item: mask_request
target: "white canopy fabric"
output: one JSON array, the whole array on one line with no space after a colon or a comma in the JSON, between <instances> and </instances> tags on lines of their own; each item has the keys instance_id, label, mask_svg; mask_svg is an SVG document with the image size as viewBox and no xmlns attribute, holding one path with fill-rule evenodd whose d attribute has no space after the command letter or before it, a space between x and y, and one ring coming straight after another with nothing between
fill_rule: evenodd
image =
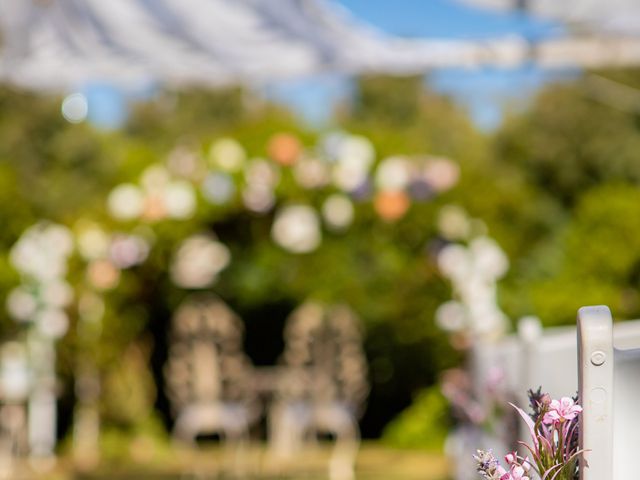
<instances>
[{"instance_id":1,"label":"white canopy fabric","mask_svg":"<svg viewBox=\"0 0 640 480\"><path fill-rule=\"evenodd\" d=\"M413 41L388 37L352 20L348 16L320 0L39 0L0 0L0 24L5 42L0 61L0 76L13 82L36 88L71 88L90 81L107 81L130 86L156 80L171 84L188 84L223 85L305 76L325 71L337 71L351 73L366 71L386 71L396 73L420 71L428 67L473 62L481 50L490 50L492 46L464 45L448 41ZM504 53L496 52L495 57L503 57Z\"/></svg>"},{"instance_id":2,"label":"white canopy fabric","mask_svg":"<svg viewBox=\"0 0 640 480\"><path fill-rule=\"evenodd\" d=\"M640 63L640 43L616 38L606 41L559 39L537 44L535 50L522 38L514 37L485 41L406 39L386 35L356 20L330 0L0 0L0 26L3 42L0 54L0 79L36 89L74 90L89 82L104 82L127 87L143 86L155 82L178 86L195 84L217 86L241 83L257 84L280 79L308 76L324 72L356 73L381 72L394 74L415 73L438 67L471 67L483 64L509 67L531 59L547 65L586 65Z\"/></svg>"},{"instance_id":3,"label":"white canopy fabric","mask_svg":"<svg viewBox=\"0 0 640 480\"><path fill-rule=\"evenodd\" d=\"M596 31L631 35L640 35L640 2L636 0L457 0L465 3L480 7L501 10L523 9L534 15L560 21L581 29L596 30Z\"/></svg>"}]
</instances>

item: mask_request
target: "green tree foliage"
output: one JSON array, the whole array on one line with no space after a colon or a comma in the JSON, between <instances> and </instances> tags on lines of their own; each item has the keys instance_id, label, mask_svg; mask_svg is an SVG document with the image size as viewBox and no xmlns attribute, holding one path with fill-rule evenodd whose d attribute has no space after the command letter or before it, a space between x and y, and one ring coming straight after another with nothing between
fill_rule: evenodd
<instances>
[{"instance_id":1,"label":"green tree foliage","mask_svg":"<svg viewBox=\"0 0 640 480\"><path fill-rule=\"evenodd\" d=\"M430 451L441 452L444 446L443 442L452 425L448 412L449 408L448 402L436 385L419 393L411 405L399 415L385 428L383 436L385 442L394 447L426 449Z\"/></svg>"},{"instance_id":2,"label":"green tree foliage","mask_svg":"<svg viewBox=\"0 0 640 480\"><path fill-rule=\"evenodd\" d=\"M623 108L618 99L620 85L602 83L602 77L586 74L575 81L553 85L543 91L525 113L509 119L497 137L497 155L509 163L518 165L532 183L570 208L586 190L606 181L640 181L640 133L638 129L637 114L632 103ZM619 73L613 78L633 79L639 84L640 75L636 72L629 71L624 74Z\"/></svg>"},{"instance_id":3,"label":"green tree foliage","mask_svg":"<svg viewBox=\"0 0 640 480\"><path fill-rule=\"evenodd\" d=\"M106 312L98 343L92 351L110 392L104 407L106 421L120 428L127 417L131 421L141 415L118 418L110 413L119 410L124 384L112 380L120 374L116 367L131 342L155 341L151 361L157 381L161 381L170 315L186 293L170 285L166 266L179 241L190 233L211 229L231 248L234 261L222 275L214 290L241 315L263 309L263 323L275 305L284 305L282 317L306 299L349 303L367 323L367 343L374 391L364 431L368 435L377 434L389 418L408 404L414 391L433 383L438 371L457 362L443 336L433 325L432 316L439 303L448 296L448 286L441 280L429 252L429 243L435 236L435 219L439 206L452 199L446 196L435 201L414 205L406 218L397 224L386 224L374 216L370 202L357 206L356 222L347 233L325 232L322 248L302 256L291 255L273 244L270 238L271 216L259 217L238 208L203 207L192 222L163 221L154 225L156 239L151 258L136 270L123 273L119 288L106 294ZM312 145L316 134L305 131L287 110L265 103L246 108L247 93L237 91L221 93L210 92L166 93L135 106L130 122L121 132L100 132L85 124L71 125L60 118L58 98L48 98L7 90L2 105L3 118L16 117L0 130L2 165L6 170L7 202L1 206L4 216L16 224L11 235L7 231L1 247L6 253L21 231L41 217L72 225L80 219L95 219L111 230L127 229L105 216L105 199L111 188L121 182L134 182L148 164L162 161L176 145L186 145L205 155L212 141L223 134L237 138L252 156L266 157L267 140L278 131L295 132L307 145ZM390 129L365 127L353 130L369 134L382 158L390 153L414 154L430 150L415 128L413 140L403 141L402 134ZM449 116L468 132L474 132L467 119L449 103L433 96L433 106L419 108L423 126ZM60 346L60 369L71 387L77 338L74 326ZM281 202L302 201L320 207L323 197L299 188L286 170L282 180L285 192ZM434 133L428 137L440 154L455 155L456 141ZM0 276L4 284L2 296L17 282L16 276L4 259ZM86 282L81 262L75 262L70 274L74 284L81 286ZM282 332L275 327L265 342L281 342ZM168 409L160 390L156 406ZM356 127L357 121L344 119L345 128ZM16 326L5 317L8 332ZM486 146L478 135L472 141ZM279 317L273 325L283 324Z\"/></svg>"},{"instance_id":4,"label":"green tree foliage","mask_svg":"<svg viewBox=\"0 0 640 480\"><path fill-rule=\"evenodd\" d=\"M607 303L621 319L640 316L636 298L638 285L635 277L638 224L634 211L640 178L640 126L637 115L638 95L633 93L640 84L640 75L637 70L585 73L577 79L546 87L525 111L508 119L495 138L495 159L506 168L516 168L525 180L528 198L520 208L520 213L530 209L546 212L546 228L537 229L528 221L531 237L524 250L511 258L516 264L504 286L502 299L512 316L535 313L547 324L572 324L575 320L575 312L581 305Z\"/></svg>"},{"instance_id":5,"label":"green tree foliage","mask_svg":"<svg viewBox=\"0 0 640 480\"><path fill-rule=\"evenodd\" d=\"M440 371L460 361L432 322L435 308L450 297L450 286L440 277L433 256L433 245L439 241L435 225L438 211L444 204L457 204L482 221L510 256L511 271L499 290L502 306L512 318L535 313L547 324L571 323L579 305L607 302L622 317L639 316L640 214L640 141L638 116L607 103L586 77L547 87L524 112L511 116L494 136L483 135L453 102L430 91L421 78L366 77L355 83L353 97L338 108L335 126L368 137L374 144L379 156L425 154L452 158L462 166L458 187L425 203L414 203L404 219L392 225L379 221L368 202L356 206L356 222L347 233L325 232L321 249L302 256L293 256L273 244L268 235L273 218L252 216L241 208L202 207L193 222L164 221L154 226L157 241L147 263L123 274L119 288L108 294L105 322L95 354L114 392L126 391L130 383L115 381L122 372L112 367L132 342L155 340L151 360L156 380L160 380L170 313L186 294L170 284L165 266L181 238L201 230L213 230L231 249L234 262L221 275L215 291L249 322L273 323L273 345L280 343L282 317L308 297L329 302L348 301L367 324L366 348L371 367L372 392L364 424L364 434L379 435L386 422L415 398L420 398L390 429L389 437L419 445L421 436L442 435L442 428L427 432L425 410L440 411L435 393L416 394L434 383ZM112 229L122 228L105 216L105 195L118 183L135 181L144 168L165 158L174 147L183 145L205 154L213 139L228 134L241 142L251 156L265 157L267 140L277 131L296 133L306 145L312 145L318 132L309 131L287 109L259 100L242 90L166 92L132 106L131 119L121 131L103 133L86 124L66 124L59 112L60 98L33 95L6 87L0 89L0 241L0 303L18 280L5 255L23 230L41 217L71 225L79 219L93 218ZM285 171L282 203L302 200L319 208L323 196L300 189ZM73 329L61 346L61 368L71 378L76 337ZM637 72L605 72L606 76L633 86L639 83ZM104 407L114 425L129 421L112 414L121 400L113 397ZM1 309L0 317L4 336L16 335L17 327ZM82 286L84 272L75 262L70 276ZM155 407L167 408L160 389Z\"/></svg>"},{"instance_id":6,"label":"green tree foliage","mask_svg":"<svg viewBox=\"0 0 640 480\"><path fill-rule=\"evenodd\" d=\"M614 183L595 187L582 195L571 219L556 241L548 246L546 251L538 257L546 273L540 281L533 283L531 289L536 312L549 324L573 323L577 308L584 305L603 304L609 305L618 318L626 319L640 317L640 189L637 185Z\"/></svg>"}]
</instances>

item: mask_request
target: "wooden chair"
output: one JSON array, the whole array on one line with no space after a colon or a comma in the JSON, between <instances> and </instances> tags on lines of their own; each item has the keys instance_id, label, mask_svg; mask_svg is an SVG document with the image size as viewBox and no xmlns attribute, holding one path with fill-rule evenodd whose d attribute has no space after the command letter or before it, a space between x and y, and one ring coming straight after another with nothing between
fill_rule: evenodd
<instances>
[{"instance_id":1,"label":"wooden chair","mask_svg":"<svg viewBox=\"0 0 640 480\"><path fill-rule=\"evenodd\" d=\"M335 435L335 445L329 466L329 475L331 479L353 478L354 465L359 443L359 430L357 421L368 392L366 360L362 348L362 337L357 317L345 306L326 306L316 303L306 303L291 314L285 332L286 344L282 362L286 367L280 381L269 415L269 435L271 452L276 458L289 459L303 446L304 442L319 433Z\"/></svg>"},{"instance_id":2,"label":"wooden chair","mask_svg":"<svg viewBox=\"0 0 640 480\"><path fill-rule=\"evenodd\" d=\"M186 299L177 310L173 318L168 362L165 369L167 393L176 417L173 433L175 438L184 442L193 443L198 435L209 434L219 434L224 441L228 441L237 446L247 440L250 426L258 417L259 412L251 392L251 364L243 352L243 327L239 318L219 299L212 295L200 294Z\"/></svg>"},{"instance_id":3,"label":"wooden chair","mask_svg":"<svg viewBox=\"0 0 640 480\"><path fill-rule=\"evenodd\" d=\"M18 458L25 458L29 452L27 405L32 386L31 381L31 373L28 363L28 353L25 345L18 342L6 342L0 346L0 478L10 478L14 471L14 461Z\"/></svg>"}]
</instances>

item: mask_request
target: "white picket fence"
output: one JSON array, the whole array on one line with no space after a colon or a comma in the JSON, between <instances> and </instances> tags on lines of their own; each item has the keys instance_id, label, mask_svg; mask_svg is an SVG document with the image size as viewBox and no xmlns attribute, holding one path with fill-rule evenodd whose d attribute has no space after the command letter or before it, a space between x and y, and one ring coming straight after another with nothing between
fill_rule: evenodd
<instances>
[{"instance_id":1,"label":"white picket fence","mask_svg":"<svg viewBox=\"0 0 640 480\"><path fill-rule=\"evenodd\" d=\"M577 372L577 344L575 327L558 327L543 329L540 320L534 317L527 317L519 320L517 333L496 339L477 341L472 349L467 369L472 382L472 393L484 412L488 412L497 407L502 407L503 414L493 419L491 427L467 424L461 425L452 435L447 443L449 455L456 459L453 475L456 480L474 480L478 478L472 456L477 448L492 449L497 452L512 448L518 438L528 438L526 427L518 420L515 412L505 402L511 401L526 409L528 404L527 390L541 388L555 397L575 395L578 389ZM640 321L636 325L640 332Z\"/></svg>"},{"instance_id":2,"label":"white picket fence","mask_svg":"<svg viewBox=\"0 0 640 480\"><path fill-rule=\"evenodd\" d=\"M578 392L577 344L575 327L555 327L543 329L539 319L532 317L525 317L519 321L517 333L507 336L496 342L480 342L474 347L469 368L474 382L474 393L483 405L492 401L487 396L486 384L490 381L486 376L497 369L502 371L503 379L500 388L507 396L511 396L517 404L526 409L528 404L527 391L541 386L543 391L548 392L552 397L573 396ZM640 321L633 322L636 328L640 334Z\"/></svg>"}]
</instances>

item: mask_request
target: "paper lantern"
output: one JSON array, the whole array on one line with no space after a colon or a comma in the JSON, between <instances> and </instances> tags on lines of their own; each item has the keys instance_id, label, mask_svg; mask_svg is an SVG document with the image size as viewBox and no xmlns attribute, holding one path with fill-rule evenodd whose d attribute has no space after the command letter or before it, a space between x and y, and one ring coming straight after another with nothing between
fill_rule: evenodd
<instances>
[{"instance_id":1,"label":"paper lantern","mask_svg":"<svg viewBox=\"0 0 640 480\"><path fill-rule=\"evenodd\" d=\"M321 235L318 217L314 209L308 206L300 205L286 207L278 212L272 227L271 235L275 242L283 248L293 253L307 253L316 249L321 244Z\"/></svg>"},{"instance_id":2,"label":"paper lantern","mask_svg":"<svg viewBox=\"0 0 640 480\"><path fill-rule=\"evenodd\" d=\"M298 159L301 153L302 147L297 137L286 133L281 133L273 136L270 140L267 148L270 159L271 158L278 163L285 166L293 165Z\"/></svg>"},{"instance_id":3,"label":"paper lantern","mask_svg":"<svg viewBox=\"0 0 640 480\"><path fill-rule=\"evenodd\" d=\"M410 205L410 200L407 194L402 191L382 191L375 196L374 207L379 216L386 221L395 221L403 217L406 213Z\"/></svg>"}]
</instances>

